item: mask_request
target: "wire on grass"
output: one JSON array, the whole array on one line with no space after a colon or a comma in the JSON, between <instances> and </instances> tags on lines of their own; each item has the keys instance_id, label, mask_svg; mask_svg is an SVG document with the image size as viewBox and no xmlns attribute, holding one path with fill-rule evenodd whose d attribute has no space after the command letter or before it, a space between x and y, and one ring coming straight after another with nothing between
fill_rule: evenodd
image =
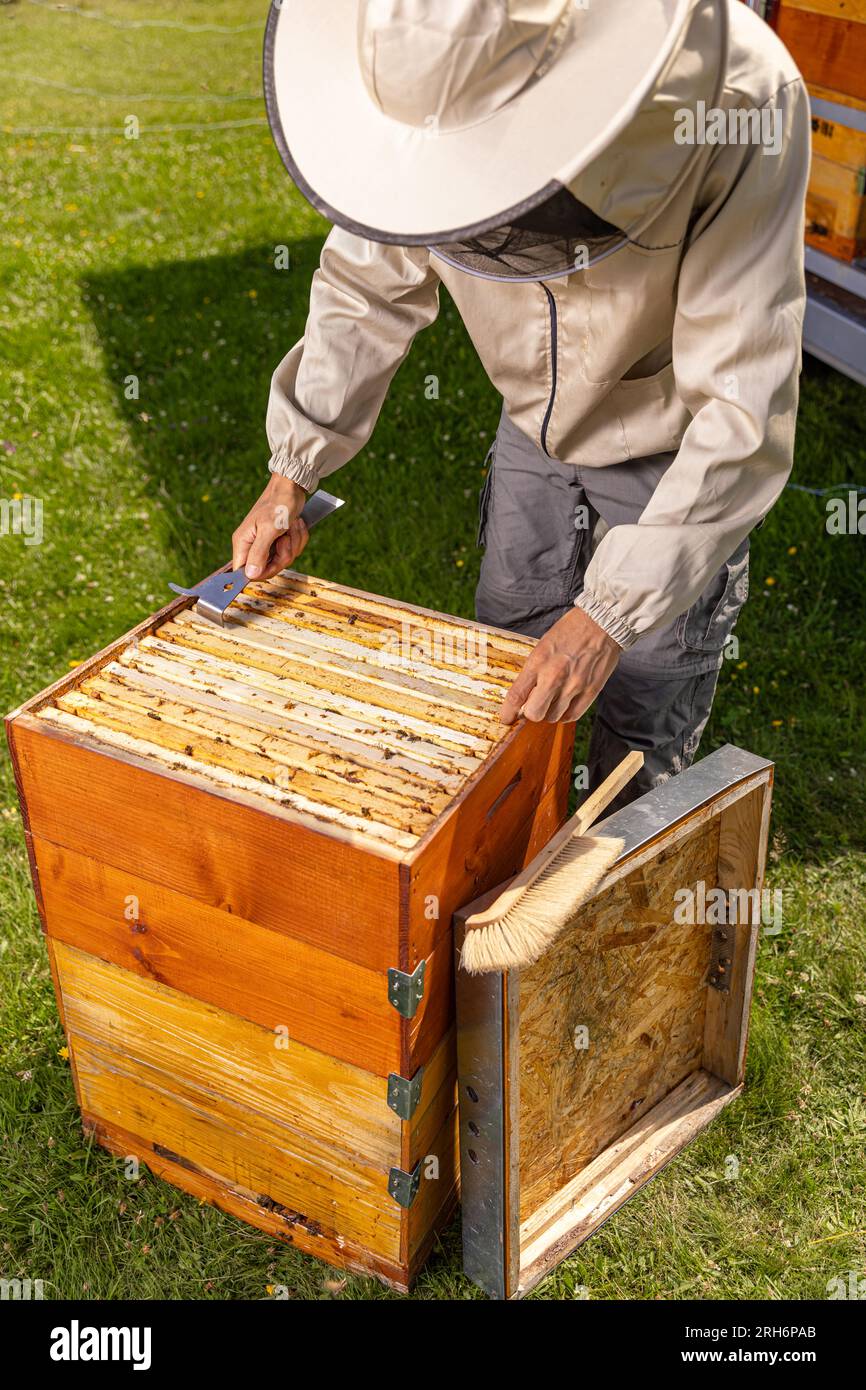
<instances>
[{"instance_id":1,"label":"wire on grass","mask_svg":"<svg viewBox=\"0 0 866 1390\"><path fill-rule=\"evenodd\" d=\"M814 496L823 496L842 491L866 493L866 486L858 485L851 483L841 483L827 487L819 488L793 483L787 483L787 488L804 492Z\"/></svg>"},{"instance_id":2,"label":"wire on grass","mask_svg":"<svg viewBox=\"0 0 866 1390\"><path fill-rule=\"evenodd\" d=\"M211 101L221 102L250 101L262 102L262 96L260 92L249 94L226 94L203 92L185 94L169 93L118 93L106 92L91 88L74 86L35 75L0 70L0 78L4 81L14 80L26 82L75 95L80 95L105 100L116 100L131 103L154 100L169 102L192 102Z\"/></svg>"},{"instance_id":3,"label":"wire on grass","mask_svg":"<svg viewBox=\"0 0 866 1390\"><path fill-rule=\"evenodd\" d=\"M183 123L156 126L144 123L141 128L142 135L162 134L183 131L207 132L255 127L267 127L267 117L251 117L232 121L193 123ZM30 137L47 134L70 135L95 135L106 134L122 137L124 133L121 124L107 126L62 126L20 127L4 126L0 127L0 133Z\"/></svg>"},{"instance_id":4,"label":"wire on grass","mask_svg":"<svg viewBox=\"0 0 866 1390\"><path fill-rule=\"evenodd\" d=\"M73 5L49 3L44 0L27 0L36 7L50 10L55 14L70 14L84 19L101 21L120 29L131 29L152 28L178 30L185 32L208 32L226 34L254 31L262 32L263 26L257 22L239 25L201 24L189 24L182 21L149 19L139 20L129 20L119 19L99 11L86 10Z\"/></svg>"}]
</instances>

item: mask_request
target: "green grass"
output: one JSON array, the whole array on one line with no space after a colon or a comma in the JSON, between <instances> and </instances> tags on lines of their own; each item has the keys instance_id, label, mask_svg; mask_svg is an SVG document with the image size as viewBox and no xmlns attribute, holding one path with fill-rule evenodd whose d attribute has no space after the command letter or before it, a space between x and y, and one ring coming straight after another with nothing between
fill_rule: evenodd
<instances>
[{"instance_id":1,"label":"green grass","mask_svg":"<svg viewBox=\"0 0 866 1390\"><path fill-rule=\"evenodd\" d=\"M44 543L0 536L1 704L10 709L165 601L167 580L191 581L227 559L230 532L265 482L264 410L271 368L302 332L309 282L326 227L293 190L272 147L258 100L261 11L236 0L187 0L178 4L102 0L92 19L35 2L0 6L3 52L0 331L5 342L0 440L0 496L30 495L44 500ZM536 1298L678 1298L824 1297L827 1280L852 1269L866 1275L864 1028L866 1021L866 775L863 676L866 660L862 537L827 537L823 500L788 490L753 543L753 594L739 626L740 661L726 663L703 753L729 740L776 760L777 780L769 886L784 891L784 932L761 942L747 1092L706 1134L537 1290ZM267 1285L286 1284L294 1297L392 1298L372 1281L350 1277L336 1296L322 1266L146 1175L130 1183L118 1162L82 1141L31 890L8 757L2 765L2 1018L0 1275L44 1279L47 1297L265 1298ZM474 501L499 405L449 302L401 370L370 446L338 479L351 508L316 537L305 561L328 578L470 616L476 571ZM809 360L803 380L795 479L819 486L866 479L861 390ZM444 1235L416 1290L422 1299L476 1297L461 1272L458 1225ZM130 24L143 18L167 24L242 26L237 33ZM274 269L274 246L289 245L292 269ZM129 113L142 122L137 142L120 133ZM425 375L440 376L440 400L425 399ZM139 400L124 397L128 376L139 377ZM739 1178L725 1178L727 1156L739 1159Z\"/></svg>"}]
</instances>

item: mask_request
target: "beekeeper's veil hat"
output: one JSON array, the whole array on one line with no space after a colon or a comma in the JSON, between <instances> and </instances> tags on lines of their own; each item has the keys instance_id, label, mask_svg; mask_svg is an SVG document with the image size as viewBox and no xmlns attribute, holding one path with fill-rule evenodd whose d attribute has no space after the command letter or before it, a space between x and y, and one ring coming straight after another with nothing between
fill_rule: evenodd
<instances>
[{"instance_id":1,"label":"beekeeper's veil hat","mask_svg":"<svg viewBox=\"0 0 866 1390\"><path fill-rule=\"evenodd\" d=\"M610 253L645 226L681 182L696 150L675 139L676 111L718 98L726 45L728 0L274 0L265 37L264 77L268 116L281 157L302 193L330 220L368 239L405 245L423 244L475 274L534 279L569 273Z\"/></svg>"}]
</instances>

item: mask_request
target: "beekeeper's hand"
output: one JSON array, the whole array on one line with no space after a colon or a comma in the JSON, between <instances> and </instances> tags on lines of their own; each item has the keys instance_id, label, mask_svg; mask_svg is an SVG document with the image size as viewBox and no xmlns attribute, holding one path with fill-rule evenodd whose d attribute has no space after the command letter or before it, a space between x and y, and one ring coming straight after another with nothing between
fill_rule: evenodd
<instances>
[{"instance_id":1,"label":"beekeeper's hand","mask_svg":"<svg viewBox=\"0 0 866 1390\"><path fill-rule=\"evenodd\" d=\"M248 579L266 579L292 564L305 548L308 538L307 526L299 517L308 496L299 485L273 473L266 488L232 536L233 556L232 565L235 570L244 567Z\"/></svg>"},{"instance_id":2,"label":"beekeeper's hand","mask_svg":"<svg viewBox=\"0 0 866 1390\"><path fill-rule=\"evenodd\" d=\"M572 608L539 641L507 694L500 713L501 723L512 724L522 714L531 721L566 722L579 719L591 705L616 667L622 648L581 609Z\"/></svg>"}]
</instances>

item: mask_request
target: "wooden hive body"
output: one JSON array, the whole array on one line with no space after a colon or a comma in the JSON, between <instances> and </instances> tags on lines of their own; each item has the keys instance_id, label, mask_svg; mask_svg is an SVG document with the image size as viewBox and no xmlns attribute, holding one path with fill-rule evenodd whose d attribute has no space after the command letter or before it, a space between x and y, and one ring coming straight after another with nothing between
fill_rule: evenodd
<instances>
[{"instance_id":1,"label":"wooden hive body","mask_svg":"<svg viewBox=\"0 0 866 1390\"><path fill-rule=\"evenodd\" d=\"M475 977L457 971L457 1005L464 1262L468 1274L494 1298L522 1297L703 1129L742 1089L772 786L772 764L727 745L599 824L598 831L624 840L620 858L543 957L529 968ZM455 947L461 946L465 920L495 897L496 889L458 912Z\"/></svg>"},{"instance_id":2,"label":"wooden hive body","mask_svg":"<svg viewBox=\"0 0 866 1390\"><path fill-rule=\"evenodd\" d=\"M566 815L572 730L547 726L500 727L496 715L500 698L533 644L506 634L290 573L246 590L225 629L198 618L187 599L173 603L7 719L33 878L84 1124L112 1152L138 1156L169 1181L334 1264L373 1274L405 1290L455 1204L457 1184L451 917L460 904L518 870L547 840Z\"/></svg>"}]
</instances>

